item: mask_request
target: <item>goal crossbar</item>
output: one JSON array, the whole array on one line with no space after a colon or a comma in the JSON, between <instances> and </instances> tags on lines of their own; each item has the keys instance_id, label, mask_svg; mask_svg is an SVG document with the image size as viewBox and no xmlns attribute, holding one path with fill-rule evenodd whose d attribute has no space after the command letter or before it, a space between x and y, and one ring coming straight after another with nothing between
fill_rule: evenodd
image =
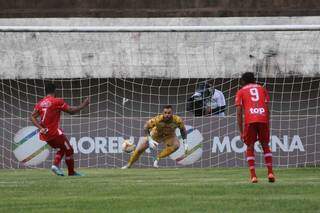
<instances>
[{"instance_id":1,"label":"goal crossbar","mask_svg":"<svg viewBox=\"0 0 320 213\"><path fill-rule=\"evenodd\" d=\"M235 26L233 25L231 26L0 26L0 31L3 32L246 32L255 31L253 32L262 31L316 31L320 30L320 25L239 25Z\"/></svg>"}]
</instances>

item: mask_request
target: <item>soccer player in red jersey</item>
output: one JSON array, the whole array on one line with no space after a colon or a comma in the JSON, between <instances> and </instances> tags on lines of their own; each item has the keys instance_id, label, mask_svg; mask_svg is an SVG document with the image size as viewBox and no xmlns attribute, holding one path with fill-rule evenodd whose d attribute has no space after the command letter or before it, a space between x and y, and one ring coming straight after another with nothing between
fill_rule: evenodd
<instances>
[{"instance_id":1,"label":"soccer player in red jersey","mask_svg":"<svg viewBox=\"0 0 320 213\"><path fill-rule=\"evenodd\" d=\"M255 171L255 165L254 144L258 139L263 149L264 154L265 164L268 170L268 176L269 182L275 182L275 177L272 168L272 154L269 145L270 136L269 121L270 117L269 111L268 104L270 100L267 90L263 87L255 82L255 78L253 72L247 72L242 75L241 79L241 83L243 87L237 92L236 97L235 103L237 108L237 119L238 125L240 132L242 141L247 145L246 155L248 164L250 170L251 180L252 183L257 183L258 181ZM243 120L243 114L244 116L244 123Z\"/></svg>"},{"instance_id":2,"label":"soccer player in red jersey","mask_svg":"<svg viewBox=\"0 0 320 213\"><path fill-rule=\"evenodd\" d=\"M74 170L74 162L73 155L74 151L67 138L62 131L59 126L60 119L60 115L61 111L71 114L75 114L85 108L89 103L89 99L87 98L80 105L76 107L72 107L65 103L63 99L57 98L55 96L55 91L56 89L54 84L50 83L45 86L46 96L41 100L37 103L31 116L31 120L34 125L39 129L40 134L40 139L47 142L52 148L59 149L55 155L53 164L51 169L56 175L60 176L64 176L63 172L60 168L60 163L65 154L65 160L68 170L68 176L83 176ZM37 120L40 115L40 121Z\"/></svg>"}]
</instances>

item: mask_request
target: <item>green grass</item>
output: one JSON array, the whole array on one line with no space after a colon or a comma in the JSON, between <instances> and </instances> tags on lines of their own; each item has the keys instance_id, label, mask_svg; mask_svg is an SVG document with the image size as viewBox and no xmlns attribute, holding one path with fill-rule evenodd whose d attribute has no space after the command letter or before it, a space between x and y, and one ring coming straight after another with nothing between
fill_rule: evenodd
<instances>
[{"instance_id":1,"label":"green grass","mask_svg":"<svg viewBox=\"0 0 320 213\"><path fill-rule=\"evenodd\" d=\"M258 170L259 184L252 184L248 183L248 169L132 169L123 171L119 169L81 169L87 175L83 177L55 177L47 170L0 170L0 212L127 212L134 212L138 213L147 212L159 212L164 213L175 212L243 212L320 212L320 168L303 168L299 169L276 169L277 183L267 183L265 170Z\"/></svg>"}]
</instances>

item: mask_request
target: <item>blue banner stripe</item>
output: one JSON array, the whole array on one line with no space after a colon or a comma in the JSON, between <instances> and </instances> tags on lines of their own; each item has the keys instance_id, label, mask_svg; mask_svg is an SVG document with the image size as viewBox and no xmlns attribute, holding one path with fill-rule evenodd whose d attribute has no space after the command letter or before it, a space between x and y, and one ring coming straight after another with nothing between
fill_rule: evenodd
<instances>
[{"instance_id":1,"label":"blue banner stripe","mask_svg":"<svg viewBox=\"0 0 320 213\"><path fill-rule=\"evenodd\" d=\"M18 142L17 145L21 145L22 144L31 138L39 132L39 130L37 129L34 131L33 131L30 133L25 137Z\"/></svg>"}]
</instances>

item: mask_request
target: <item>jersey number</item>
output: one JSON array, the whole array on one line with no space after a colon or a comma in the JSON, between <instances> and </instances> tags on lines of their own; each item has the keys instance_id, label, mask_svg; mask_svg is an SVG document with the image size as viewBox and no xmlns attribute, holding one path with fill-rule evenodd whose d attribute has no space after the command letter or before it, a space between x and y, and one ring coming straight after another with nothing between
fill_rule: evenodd
<instances>
[{"instance_id":1,"label":"jersey number","mask_svg":"<svg viewBox=\"0 0 320 213\"><path fill-rule=\"evenodd\" d=\"M251 99L253 101L258 101L259 99L259 94L257 88L252 88L250 89Z\"/></svg>"},{"instance_id":2,"label":"jersey number","mask_svg":"<svg viewBox=\"0 0 320 213\"><path fill-rule=\"evenodd\" d=\"M43 123L45 119L48 108L42 108L42 110L44 113L42 120L41 119L42 123Z\"/></svg>"}]
</instances>

